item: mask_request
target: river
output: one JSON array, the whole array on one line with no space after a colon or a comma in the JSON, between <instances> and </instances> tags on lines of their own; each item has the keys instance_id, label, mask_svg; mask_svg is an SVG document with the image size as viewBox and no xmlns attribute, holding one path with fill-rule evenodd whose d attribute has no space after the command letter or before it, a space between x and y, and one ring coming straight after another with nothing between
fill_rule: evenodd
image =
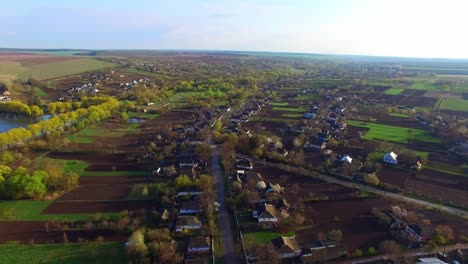
<instances>
[{"instance_id":1,"label":"river","mask_svg":"<svg viewBox=\"0 0 468 264\"><path fill-rule=\"evenodd\" d=\"M24 127L26 128L29 124L31 124L39 122L43 120L46 120L50 118L50 115L46 115L36 118L30 118L18 116L8 115L4 114L0 114L0 133L3 132L7 131L13 128Z\"/></svg>"}]
</instances>

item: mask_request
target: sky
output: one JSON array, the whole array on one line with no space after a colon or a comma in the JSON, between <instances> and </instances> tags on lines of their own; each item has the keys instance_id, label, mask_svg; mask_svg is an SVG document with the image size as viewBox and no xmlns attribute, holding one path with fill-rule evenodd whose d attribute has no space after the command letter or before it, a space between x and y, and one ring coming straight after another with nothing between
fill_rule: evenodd
<instances>
[{"instance_id":1,"label":"sky","mask_svg":"<svg viewBox=\"0 0 468 264\"><path fill-rule=\"evenodd\" d=\"M81 49L160 49L217 50L290 52L415 57L468 58L468 15L468 1L464 0L274 0L169 0L165 1L151 0L16 0L3 2L0 18L0 48L58 48Z\"/></svg>"}]
</instances>

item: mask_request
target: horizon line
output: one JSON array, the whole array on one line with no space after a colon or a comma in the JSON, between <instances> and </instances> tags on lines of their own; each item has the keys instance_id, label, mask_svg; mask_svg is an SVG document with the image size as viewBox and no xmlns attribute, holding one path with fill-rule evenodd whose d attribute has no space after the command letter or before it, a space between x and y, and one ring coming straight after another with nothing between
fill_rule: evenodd
<instances>
[{"instance_id":1,"label":"horizon line","mask_svg":"<svg viewBox=\"0 0 468 264\"><path fill-rule=\"evenodd\" d=\"M357 54L337 53L324 53L306 52L284 51L273 51L251 50L239 50L217 49L174 49L170 48L152 49L130 48L108 48L104 49L74 48L20 48L0 47L0 51L3 50L21 50L52 51L56 50L71 51L154 51L173 52L177 51L188 52L217 52L221 53L225 52L248 53L261 53L282 54L315 55L327 56L346 57L373 57L384 58L407 59L419 59L460 60L468 60L468 57L459 57L455 58L451 57L424 57L410 56L388 55Z\"/></svg>"}]
</instances>

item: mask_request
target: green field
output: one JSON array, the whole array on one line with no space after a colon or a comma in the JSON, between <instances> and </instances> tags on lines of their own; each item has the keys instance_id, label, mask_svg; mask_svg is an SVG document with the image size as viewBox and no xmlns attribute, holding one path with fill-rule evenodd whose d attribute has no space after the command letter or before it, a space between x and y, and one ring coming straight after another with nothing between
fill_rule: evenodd
<instances>
[{"instance_id":1,"label":"green field","mask_svg":"<svg viewBox=\"0 0 468 264\"><path fill-rule=\"evenodd\" d=\"M131 177L132 176L137 177L146 176L150 176L152 172L146 171L84 171L78 175L83 176L88 176L86 177L98 176L106 176L110 177L115 176L127 176Z\"/></svg>"},{"instance_id":2,"label":"green field","mask_svg":"<svg viewBox=\"0 0 468 264\"><path fill-rule=\"evenodd\" d=\"M304 112L307 111L303 108L284 107L274 107L271 109L276 111L293 112Z\"/></svg>"},{"instance_id":3,"label":"green field","mask_svg":"<svg viewBox=\"0 0 468 264\"><path fill-rule=\"evenodd\" d=\"M68 136L69 140L74 143L80 143L87 144L95 142L99 137L119 137L117 138L123 137L127 134L136 131L140 124L138 123L124 123L126 127L109 129L99 125L99 124L94 125L81 130L73 135Z\"/></svg>"},{"instance_id":4,"label":"green field","mask_svg":"<svg viewBox=\"0 0 468 264\"><path fill-rule=\"evenodd\" d=\"M270 243L272 239L282 236L294 236L296 232L292 231L282 234L280 233L264 231L259 232L245 233L243 237L247 240L254 240L260 243L265 244Z\"/></svg>"},{"instance_id":5,"label":"green field","mask_svg":"<svg viewBox=\"0 0 468 264\"><path fill-rule=\"evenodd\" d=\"M398 88L391 88L387 90L383 93L385 94L392 95L397 95L404 91L404 89Z\"/></svg>"},{"instance_id":6,"label":"green field","mask_svg":"<svg viewBox=\"0 0 468 264\"><path fill-rule=\"evenodd\" d=\"M31 264L57 264L61 263L74 264L80 264L84 263L91 264L127 264L122 243L118 242L97 242L95 243L82 243L60 244L26 245L6 244L0 245L0 263L17 264L22 264L26 263Z\"/></svg>"},{"instance_id":7,"label":"green field","mask_svg":"<svg viewBox=\"0 0 468 264\"><path fill-rule=\"evenodd\" d=\"M23 79L34 78L40 80L55 78L77 74L89 71L98 70L114 66L115 64L87 57L80 57L80 58L69 60L49 63L29 65L24 65L18 62L12 62L6 61L0 63L0 81L10 82L16 79Z\"/></svg>"},{"instance_id":8,"label":"green field","mask_svg":"<svg viewBox=\"0 0 468 264\"><path fill-rule=\"evenodd\" d=\"M295 118L299 118L303 117L303 114L297 113L289 113L287 114L283 114L280 116L284 117Z\"/></svg>"},{"instance_id":9,"label":"green field","mask_svg":"<svg viewBox=\"0 0 468 264\"><path fill-rule=\"evenodd\" d=\"M64 220L75 220L73 221L86 220L90 219L94 216L91 214L41 214L41 212L47 208L53 201L27 201L23 200L21 201L0 201L0 221L7 221L11 220L22 221L41 221ZM105 213L101 216L113 217L117 217L121 214L117 213Z\"/></svg>"},{"instance_id":10,"label":"green field","mask_svg":"<svg viewBox=\"0 0 468 264\"><path fill-rule=\"evenodd\" d=\"M283 107L288 105L288 103L284 102L271 102L273 103L269 103L274 107Z\"/></svg>"},{"instance_id":11,"label":"green field","mask_svg":"<svg viewBox=\"0 0 468 264\"><path fill-rule=\"evenodd\" d=\"M440 103L439 109L446 110L464 111L468 112L468 100L458 99L443 99L441 105Z\"/></svg>"},{"instance_id":12,"label":"green field","mask_svg":"<svg viewBox=\"0 0 468 264\"><path fill-rule=\"evenodd\" d=\"M392 116L404 118L408 118L409 116L405 114L397 113L390 113L387 115Z\"/></svg>"},{"instance_id":13,"label":"green field","mask_svg":"<svg viewBox=\"0 0 468 264\"><path fill-rule=\"evenodd\" d=\"M415 83L408 87L411 89L422 90L436 90L440 89L440 87L431 83Z\"/></svg>"},{"instance_id":14,"label":"green field","mask_svg":"<svg viewBox=\"0 0 468 264\"><path fill-rule=\"evenodd\" d=\"M160 114L156 113L149 113L135 112L129 111L128 114L129 117L141 118L148 119L154 119L160 116Z\"/></svg>"},{"instance_id":15,"label":"green field","mask_svg":"<svg viewBox=\"0 0 468 264\"><path fill-rule=\"evenodd\" d=\"M411 129L403 127L385 125L376 123L366 123L359 121L348 121L348 125L359 127L368 128L369 130L364 136L365 139L375 139L395 142L407 144L409 140L419 141L423 142L432 143L440 143L440 139L427 135L426 131L419 129Z\"/></svg>"},{"instance_id":16,"label":"green field","mask_svg":"<svg viewBox=\"0 0 468 264\"><path fill-rule=\"evenodd\" d=\"M36 92L39 97L46 96L47 94L39 87L34 87L34 91Z\"/></svg>"}]
</instances>

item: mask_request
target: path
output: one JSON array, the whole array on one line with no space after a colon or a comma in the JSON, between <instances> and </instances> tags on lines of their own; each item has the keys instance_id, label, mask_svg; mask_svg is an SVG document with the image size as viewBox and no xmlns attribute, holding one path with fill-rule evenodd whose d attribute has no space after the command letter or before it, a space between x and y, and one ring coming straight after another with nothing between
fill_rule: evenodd
<instances>
[{"instance_id":1,"label":"path","mask_svg":"<svg viewBox=\"0 0 468 264\"><path fill-rule=\"evenodd\" d=\"M229 213L226 206L226 201L224 183L224 173L222 168L221 168L219 156L219 148L213 148L211 157L212 169L213 176L214 176L217 201L220 205L218 213L218 219L221 238L223 249L224 264L239 264L239 259L235 252L235 246L234 246Z\"/></svg>"}]
</instances>

